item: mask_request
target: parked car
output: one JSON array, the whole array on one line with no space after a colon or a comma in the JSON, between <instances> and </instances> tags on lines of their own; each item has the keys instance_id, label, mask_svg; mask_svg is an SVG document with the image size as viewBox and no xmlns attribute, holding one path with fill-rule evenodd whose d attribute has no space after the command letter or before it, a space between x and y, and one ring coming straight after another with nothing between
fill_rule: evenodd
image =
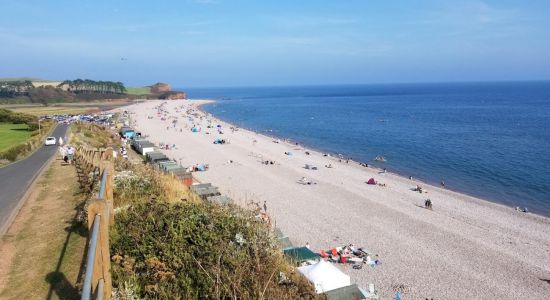
<instances>
[{"instance_id":1,"label":"parked car","mask_svg":"<svg viewBox=\"0 0 550 300\"><path fill-rule=\"evenodd\" d=\"M56 138L54 137L47 137L46 142L45 140L45 144L46 146L51 145L56 145Z\"/></svg>"}]
</instances>

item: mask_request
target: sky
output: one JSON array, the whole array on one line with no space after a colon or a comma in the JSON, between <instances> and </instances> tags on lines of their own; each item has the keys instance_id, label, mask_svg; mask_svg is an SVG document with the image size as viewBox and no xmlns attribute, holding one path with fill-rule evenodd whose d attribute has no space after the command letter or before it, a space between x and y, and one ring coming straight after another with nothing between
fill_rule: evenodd
<instances>
[{"instance_id":1,"label":"sky","mask_svg":"<svg viewBox=\"0 0 550 300\"><path fill-rule=\"evenodd\" d=\"M160 81L183 87L305 85L422 82L527 80L550 80L550 1L542 0L517 1L505 0L466 1L360 0L323 1L303 0L206 0L152 1L130 0L0 0L0 77L31 77L62 80L80 78L121 81L130 86L148 85Z\"/></svg>"}]
</instances>

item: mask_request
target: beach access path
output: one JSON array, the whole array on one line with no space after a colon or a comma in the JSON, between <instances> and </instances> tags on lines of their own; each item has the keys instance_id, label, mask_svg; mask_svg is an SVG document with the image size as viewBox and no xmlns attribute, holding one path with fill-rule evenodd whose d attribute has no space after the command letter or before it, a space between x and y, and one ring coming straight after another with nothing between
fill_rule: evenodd
<instances>
[{"instance_id":1,"label":"beach access path","mask_svg":"<svg viewBox=\"0 0 550 300\"><path fill-rule=\"evenodd\" d=\"M208 171L193 173L200 182L211 182L238 204L244 206L251 200L267 204L267 210L281 230L298 246L309 242L313 251L351 244L364 247L380 257L382 265L372 268L366 266L357 271L349 265L338 265L340 269L351 276L353 282L363 287L375 282L383 300L394 297L397 290L406 299L550 299L550 219L537 215L520 213L510 208L389 173L382 173L379 169L363 167L354 162L339 162L338 158L325 156L321 153L243 129L232 132L231 125L212 118L195 108L205 101L178 100L166 102L166 120L161 120L156 108L162 101L150 101L123 108L134 113L132 117L136 127L154 143L176 144L177 150L162 150L169 156L186 166L206 162L210 167ZM433 211L423 207L427 197L433 201ZM216 128L207 128L209 119L213 126L220 124L224 134L219 134ZM298 184L302 176L316 183L311 185ZM386 186L365 184L371 177ZM230 142L222 145L212 144L218 137ZM419 193L412 190L418 183L427 193ZM318 170L304 169L305 164L316 166ZM200 132L190 132L193 125L201 128ZM265 160L274 161L274 165L261 164ZM191 116L186 113L187 109L193 110ZM176 128L171 126L177 118Z\"/></svg>"},{"instance_id":2,"label":"beach access path","mask_svg":"<svg viewBox=\"0 0 550 300\"><path fill-rule=\"evenodd\" d=\"M21 206L23 198L28 189L44 166L49 160L58 150L58 146L42 146L28 157L24 159L4 167L0 169L0 236L2 236L8 228L12 219ZM65 136L67 125L58 125L53 131L52 136L56 137Z\"/></svg>"}]
</instances>

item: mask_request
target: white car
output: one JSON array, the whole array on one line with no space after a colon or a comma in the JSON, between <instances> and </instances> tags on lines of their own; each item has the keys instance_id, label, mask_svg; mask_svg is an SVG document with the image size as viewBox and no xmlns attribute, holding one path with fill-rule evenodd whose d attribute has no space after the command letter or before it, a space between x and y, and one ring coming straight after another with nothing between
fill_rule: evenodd
<instances>
[{"instance_id":1,"label":"white car","mask_svg":"<svg viewBox=\"0 0 550 300\"><path fill-rule=\"evenodd\" d=\"M46 146L51 145L56 145L56 138L54 137L47 137L46 142L45 140L45 144Z\"/></svg>"}]
</instances>

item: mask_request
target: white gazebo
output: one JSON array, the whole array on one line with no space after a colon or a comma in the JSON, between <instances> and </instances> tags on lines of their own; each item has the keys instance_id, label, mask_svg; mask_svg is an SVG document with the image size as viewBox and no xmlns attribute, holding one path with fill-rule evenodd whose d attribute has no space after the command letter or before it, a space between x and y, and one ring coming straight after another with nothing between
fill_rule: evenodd
<instances>
[{"instance_id":1,"label":"white gazebo","mask_svg":"<svg viewBox=\"0 0 550 300\"><path fill-rule=\"evenodd\" d=\"M332 290L344 287L351 285L351 281L349 276L342 272L332 264L322 260L315 264L301 267L298 268L298 271L304 275L314 286L317 293L320 294Z\"/></svg>"}]
</instances>

